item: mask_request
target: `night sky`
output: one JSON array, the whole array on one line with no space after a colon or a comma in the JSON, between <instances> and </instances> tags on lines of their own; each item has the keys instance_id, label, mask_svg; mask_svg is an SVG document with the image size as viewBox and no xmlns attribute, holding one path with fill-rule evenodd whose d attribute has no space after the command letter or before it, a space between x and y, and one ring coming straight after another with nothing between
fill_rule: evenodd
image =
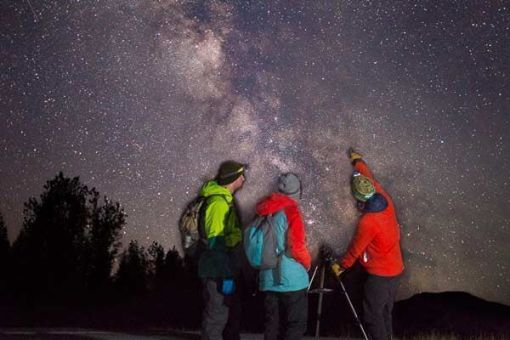
<instances>
[{"instance_id":1,"label":"night sky","mask_svg":"<svg viewBox=\"0 0 510 340\"><path fill-rule=\"evenodd\" d=\"M510 5L505 1L314 1L191 2L162 0L15 1L0 3L0 210L5 218L11 241L15 239L23 222L23 202L42 193L44 183L62 170L67 177L79 176L82 182L123 205L128 215L123 242L138 238L145 246L156 240L166 247L180 246L176 223L184 204L195 196L203 180L214 175L220 162L229 159L251 163L244 189L237 194L246 220L252 218L255 202L273 189L275 176L282 171L294 171L303 178L304 192L302 203L311 248L316 255L319 243L329 242L339 254L346 249L355 227L358 214L348 186L352 169L345 154L350 145L362 152L375 174L395 200L402 229L402 240L407 270L398 298L425 291L463 290L493 301L510 304Z\"/></svg>"}]
</instances>

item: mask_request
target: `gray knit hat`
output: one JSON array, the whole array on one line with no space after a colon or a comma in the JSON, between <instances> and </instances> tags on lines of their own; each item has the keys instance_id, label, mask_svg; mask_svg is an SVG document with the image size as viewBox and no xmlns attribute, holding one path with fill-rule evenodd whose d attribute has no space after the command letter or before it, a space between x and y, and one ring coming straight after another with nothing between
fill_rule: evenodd
<instances>
[{"instance_id":1,"label":"gray knit hat","mask_svg":"<svg viewBox=\"0 0 510 340\"><path fill-rule=\"evenodd\" d=\"M296 174L292 173L284 173L279 176L278 181L278 191L296 200L300 199L301 197L302 186L299 178Z\"/></svg>"}]
</instances>

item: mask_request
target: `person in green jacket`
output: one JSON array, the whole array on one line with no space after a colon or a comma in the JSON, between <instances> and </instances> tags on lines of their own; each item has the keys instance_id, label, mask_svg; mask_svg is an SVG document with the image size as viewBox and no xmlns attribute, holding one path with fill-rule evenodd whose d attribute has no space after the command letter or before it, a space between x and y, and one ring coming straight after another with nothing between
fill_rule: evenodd
<instances>
[{"instance_id":1,"label":"person in green jacket","mask_svg":"<svg viewBox=\"0 0 510 340\"><path fill-rule=\"evenodd\" d=\"M245 180L246 165L233 161L225 161L220 166L216 178L205 183L200 191L200 195L206 197L207 204L204 216L204 235L207 242L206 248L200 256L198 264L198 273L203 285L202 291L204 302L202 321L201 340L217 339L234 340L240 340L240 298L235 286L241 271L241 242L242 236L240 220L233 194L242 187Z\"/></svg>"}]
</instances>

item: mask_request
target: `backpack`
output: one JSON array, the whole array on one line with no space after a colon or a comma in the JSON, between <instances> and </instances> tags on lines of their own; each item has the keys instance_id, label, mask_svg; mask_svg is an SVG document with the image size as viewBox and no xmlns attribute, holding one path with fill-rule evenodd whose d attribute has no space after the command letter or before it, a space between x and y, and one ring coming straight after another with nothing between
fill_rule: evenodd
<instances>
[{"instance_id":1,"label":"backpack","mask_svg":"<svg viewBox=\"0 0 510 340\"><path fill-rule=\"evenodd\" d=\"M214 196L220 196L224 198L222 195L211 195L206 197L202 196L197 197L187 205L178 223L181 239L182 248L186 257L197 260L201 254L206 248L208 243L205 233L205 213L208 203L208 199Z\"/></svg>"},{"instance_id":2,"label":"backpack","mask_svg":"<svg viewBox=\"0 0 510 340\"><path fill-rule=\"evenodd\" d=\"M283 250L277 249L278 247L276 233L276 227L273 216L272 214L264 216L257 216L249 226L244 230L244 248L246 256L251 266L260 270L277 268L280 262L280 258L283 254Z\"/></svg>"},{"instance_id":3,"label":"backpack","mask_svg":"<svg viewBox=\"0 0 510 340\"><path fill-rule=\"evenodd\" d=\"M182 248L186 257L197 259L199 256L202 249L207 245L207 241L204 235L204 217L206 205L206 197L200 196L189 203L182 214L178 224L181 236Z\"/></svg>"}]
</instances>

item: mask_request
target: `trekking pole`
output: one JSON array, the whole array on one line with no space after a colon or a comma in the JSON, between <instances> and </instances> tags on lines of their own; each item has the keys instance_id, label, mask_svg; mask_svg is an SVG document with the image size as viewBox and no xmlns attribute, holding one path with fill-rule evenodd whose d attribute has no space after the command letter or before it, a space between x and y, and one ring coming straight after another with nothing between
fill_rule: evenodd
<instances>
[{"instance_id":1,"label":"trekking pole","mask_svg":"<svg viewBox=\"0 0 510 340\"><path fill-rule=\"evenodd\" d=\"M346 298L351 309L355 319L363 335L365 340L368 340L368 337L360 320L356 312L354 305L353 305L351 300L340 277L338 277L334 275L337 281L340 285L342 293L343 293Z\"/></svg>"},{"instance_id":2,"label":"trekking pole","mask_svg":"<svg viewBox=\"0 0 510 340\"><path fill-rule=\"evenodd\" d=\"M316 273L318 269L318 266L316 266L314 270L313 274L308 286L307 291L308 292L310 292L310 289L315 277Z\"/></svg>"},{"instance_id":3,"label":"trekking pole","mask_svg":"<svg viewBox=\"0 0 510 340\"><path fill-rule=\"evenodd\" d=\"M335 279L339 284L341 288L342 293L346 298L350 307L356 322L360 328L361 331L365 340L369 340L368 337L360 320L353 304L340 277L334 274ZM335 261L330 247L323 245L321 248L321 253L324 263L328 265L331 269L331 266Z\"/></svg>"}]
</instances>

